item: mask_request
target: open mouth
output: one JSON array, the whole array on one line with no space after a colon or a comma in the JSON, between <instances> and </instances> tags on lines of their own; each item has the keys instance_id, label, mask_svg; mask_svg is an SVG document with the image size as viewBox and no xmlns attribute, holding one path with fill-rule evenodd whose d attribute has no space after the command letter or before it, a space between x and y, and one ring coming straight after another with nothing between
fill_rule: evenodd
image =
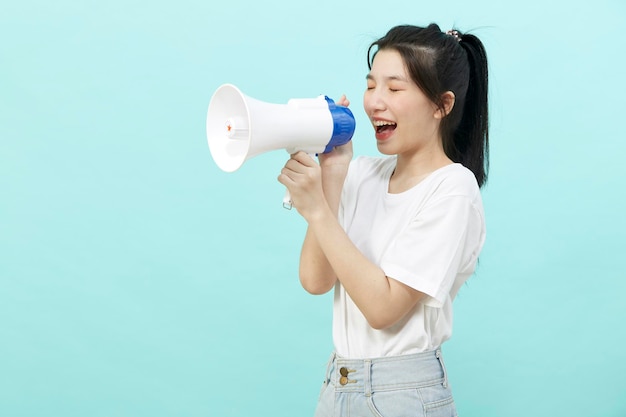
<instances>
[{"instance_id":1,"label":"open mouth","mask_svg":"<svg viewBox=\"0 0 626 417\"><path fill-rule=\"evenodd\" d=\"M393 122L387 121L373 121L376 131L376 133L380 134L381 133L389 133L395 129L397 125Z\"/></svg>"}]
</instances>

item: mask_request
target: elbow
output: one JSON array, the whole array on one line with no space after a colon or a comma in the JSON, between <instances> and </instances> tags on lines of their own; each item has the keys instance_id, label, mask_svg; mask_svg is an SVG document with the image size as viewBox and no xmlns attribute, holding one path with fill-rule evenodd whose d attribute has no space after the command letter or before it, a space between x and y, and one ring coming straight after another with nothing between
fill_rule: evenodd
<instances>
[{"instance_id":1,"label":"elbow","mask_svg":"<svg viewBox=\"0 0 626 417\"><path fill-rule=\"evenodd\" d=\"M301 276L300 281L303 288L309 293L313 295L322 295L327 293L334 287L335 281L334 279L328 279L324 280L316 279L307 279L307 277Z\"/></svg>"},{"instance_id":2,"label":"elbow","mask_svg":"<svg viewBox=\"0 0 626 417\"><path fill-rule=\"evenodd\" d=\"M311 287L303 286L303 287L309 294L316 295L321 295L325 294L330 291L330 288L322 287Z\"/></svg>"},{"instance_id":3,"label":"elbow","mask_svg":"<svg viewBox=\"0 0 626 417\"><path fill-rule=\"evenodd\" d=\"M378 330L383 330L387 329L396 323L391 323L386 321L380 320L376 321L372 320L368 320L368 323L373 329Z\"/></svg>"},{"instance_id":4,"label":"elbow","mask_svg":"<svg viewBox=\"0 0 626 417\"><path fill-rule=\"evenodd\" d=\"M368 317L366 316L365 318L372 329L377 330L384 330L389 328L395 324L397 322L393 321L392 321L385 317L378 317L374 316L372 317Z\"/></svg>"},{"instance_id":5,"label":"elbow","mask_svg":"<svg viewBox=\"0 0 626 417\"><path fill-rule=\"evenodd\" d=\"M390 328L397 324L406 314L399 311L390 311L387 309L379 309L379 308L372 311L367 312L367 313L361 310L370 327L376 330L385 330Z\"/></svg>"}]
</instances>

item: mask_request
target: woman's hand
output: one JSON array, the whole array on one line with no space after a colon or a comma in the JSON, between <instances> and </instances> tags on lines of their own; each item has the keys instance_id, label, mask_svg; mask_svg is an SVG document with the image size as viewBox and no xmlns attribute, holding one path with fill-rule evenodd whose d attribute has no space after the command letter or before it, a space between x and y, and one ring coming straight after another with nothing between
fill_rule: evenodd
<instances>
[{"instance_id":1,"label":"woman's hand","mask_svg":"<svg viewBox=\"0 0 626 417\"><path fill-rule=\"evenodd\" d=\"M284 185L289 191L291 199L293 205L303 217L307 220L317 212L328 208L324 193L322 186L322 178L321 169L317 162L304 152L300 151L292 155L283 168L280 175L278 177L278 181Z\"/></svg>"}]
</instances>

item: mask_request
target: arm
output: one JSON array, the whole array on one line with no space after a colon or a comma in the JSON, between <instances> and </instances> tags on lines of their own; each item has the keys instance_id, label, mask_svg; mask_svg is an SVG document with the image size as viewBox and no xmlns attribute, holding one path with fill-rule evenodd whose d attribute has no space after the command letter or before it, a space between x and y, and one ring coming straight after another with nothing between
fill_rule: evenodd
<instances>
[{"instance_id":1,"label":"arm","mask_svg":"<svg viewBox=\"0 0 626 417\"><path fill-rule=\"evenodd\" d=\"M323 294L329 291L334 287L336 280L336 275L321 248L315 236L310 229L307 229L301 252L299 277L303 288L311 294ZM335 148L332 152L318 155L321 174L321 180L323 195L333 216L337 219L343 185L347 174L349 165L352 158L352 142ZM348 107L349 101L344 94L336 104Z\"/></svg>"},{"instance_id":2,"label":"arm","mask_svg":"<svg viewBox=\"0 0 626 417\"><path fill-rule=\"evenodd\" d=\"M391 326L407 314L423 296L423 294L399 282L387 277L382 269L368 260L354 245L341 227L337 219L338 200L340 195L336 189L339 182L322 183L327 178L319 165L304 153L296 153L287 163L278 178L290 191L294 206L308 223L308 228L301 260L301 281L307 290L329 290L337 278L373 328L381 329ZM324 172L332 166L327 160L320 160L320 165L329 163L323 167ZM343 185L344 175L340 180Z\"/></svg>"},{"instance_id":3,"label":"arm","mask_svg":"<svg viewBox=\"0 0 626 417\"><path fill-rule=\"evenodd\" d=\"M423 296L423 294L405 285L386 276L384 271L378 266L369 261L352 243L329 210L324 207L307 215L310 232L317 237L319 245L343 286L373 328L381 329L390 327L407 314Z\"/></svg>"},{"instance_id":4,"label":"arm","mask_svg":"<svg viewBox=\"0 0 626 417\"><path fill-rule=\"evenodd\" d=\"M305 237L301 252L300 263L300 280L304 289L313 294L324 294L334 287L336 280L336 275L320 246L315 234L308 227ZM329 166L321 171L323 193L331 213L335 220L337 219L343 182L347 173L347 165L343 166L338 164L333 166Z\"/></svg>"}]
</instances>

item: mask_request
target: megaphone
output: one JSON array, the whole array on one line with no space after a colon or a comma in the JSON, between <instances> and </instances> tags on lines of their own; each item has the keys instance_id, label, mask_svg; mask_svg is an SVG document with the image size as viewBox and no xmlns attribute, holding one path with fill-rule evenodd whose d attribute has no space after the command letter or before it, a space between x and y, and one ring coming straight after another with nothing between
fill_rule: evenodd
<instances>
[{"instance_id":1,"label":"megaphone","mask_svg":"<svg viewBox=\"0 0 626 417\"><path fill-rule=\"evenodd\" d=\"M283 148L290 154L301 151L311 154L330 152L334 147L342 145L350 141L355 129L355 119L348 107L336 105L332 99L322 95L315 98L303 99L291 99L285 104L268 103L246 96L233 84L222 84L213 94L208 107L206 122L206 131L209 149L214 160L220 169L226 172L232 172L238 170L246 160L266 152ZM291 201L288 192L283 201L283 207L291 208Z\"/></svg>"}]
</instances>

